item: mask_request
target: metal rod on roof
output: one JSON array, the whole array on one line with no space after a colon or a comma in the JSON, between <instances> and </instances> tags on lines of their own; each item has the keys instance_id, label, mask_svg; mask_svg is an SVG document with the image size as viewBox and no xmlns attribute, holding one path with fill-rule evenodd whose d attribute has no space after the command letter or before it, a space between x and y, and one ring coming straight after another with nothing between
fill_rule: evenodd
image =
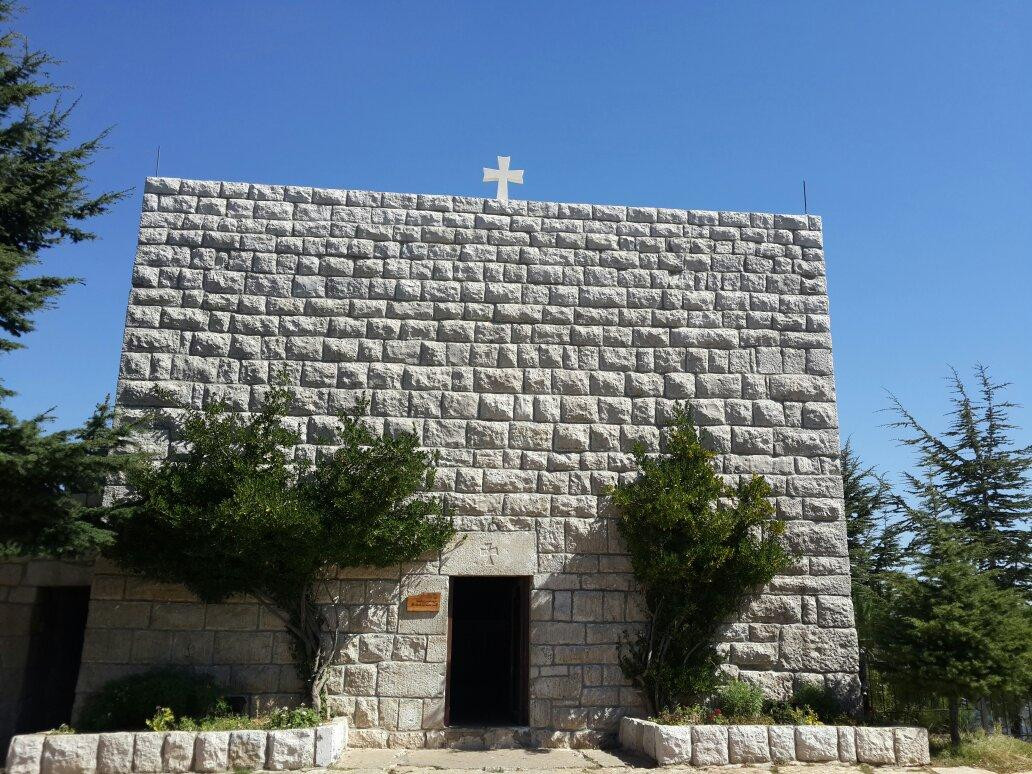
<instances>
[{"instance_id":1,"label":"metal rod on roof","mask_svg":"<svg viewBox=\"0 0 1032 774\"><path fill-rule=\"evenodd\" d=\"M804 203L804 214L808 214L807 189L805 178L802 182L803 195Z\"/></svg>"}]
</instances>

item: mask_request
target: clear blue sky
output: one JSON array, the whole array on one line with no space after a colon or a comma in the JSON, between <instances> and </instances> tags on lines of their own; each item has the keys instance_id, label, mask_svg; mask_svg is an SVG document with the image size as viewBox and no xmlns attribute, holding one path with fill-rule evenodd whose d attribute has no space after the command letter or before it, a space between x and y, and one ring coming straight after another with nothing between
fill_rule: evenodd
<instances>
[{"instance_id":1,"label":"clear blue sky","mask_svg":"<svg viewBox=\"0 0 1032 774\"><path fill-rule=\"evenodd\" d=\"M842 428L865 458L895 472L909 460L885 427L886 388L934 426L941 426L948 363L966 372L979 360L1013 383L1010 398L1030 404L1032 341L1032 2L519 2L105 2L24 0L28 8L17 24L33 43L65 61L55 74L83 97L73 122L81 137L113 124L109 147L92 170L97 188L135 188L114 212L92 223L101 238L95 243L51 250L45 257L47 271L83 277L39 323L25 350L0 359L0 379L21 394L10 403L21 415L55 406L59 426L78 422L114 386L144 177L154 172L156 146L161 146L161 173L168 176L398 191L488 195L479 170L504 153L527 175L515 198L769 212L800 212L802 178L808 180L810 212L823 214ZM1032 436L1032 410L1017 412L1024 440Z\"/></svg>"}]
</instances>

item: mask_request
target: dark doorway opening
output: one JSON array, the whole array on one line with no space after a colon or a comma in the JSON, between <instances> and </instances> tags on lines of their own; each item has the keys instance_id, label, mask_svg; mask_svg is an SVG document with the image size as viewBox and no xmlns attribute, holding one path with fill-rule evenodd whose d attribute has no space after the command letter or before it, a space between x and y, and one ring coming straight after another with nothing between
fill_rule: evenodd
<instances>
[{"instance_id":1,"label":"dark doorway opening","mask_svg":"<svg viewBox=\"0 0 1032 774\"><path fill-rule=\"evenodd\" d=\"M452 577L450 583L449 618L449 653L445 720L448 725L526 725L528 721L529 607L530 579L525 577Z\"/></svg>"},{"instance_id":2,"label":"dark doorway opening","mask_svg":"<svg viewBox=\"0 0 1032 774\"><path fill-rule=\"evenodd\" d=\"M16 733L33 732L57 727L64 723L70 723L80 665L90 594L90 586L68 586L64 587L38 587L32 613L29 657L26 666Z\"/></svg>"}]
</instances>

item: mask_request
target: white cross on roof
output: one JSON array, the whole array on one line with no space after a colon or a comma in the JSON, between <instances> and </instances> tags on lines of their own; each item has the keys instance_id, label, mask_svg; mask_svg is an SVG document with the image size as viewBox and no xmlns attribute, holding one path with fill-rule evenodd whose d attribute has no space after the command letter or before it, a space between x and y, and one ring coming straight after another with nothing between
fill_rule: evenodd
<instances>
[{"instance_id":1,"label":"white cross on roof","mask_svg":"<svg viewBox=\"0 0 1032 774\"><path fill-rule=\"evenodd\" d=\"M510 156L497 156L498 169L483 168L483 182L497 181L497 189L496 198L503 202L508 202L508 182L522 185L524 170L509 170Z\"/></svg>"}]
</instances>

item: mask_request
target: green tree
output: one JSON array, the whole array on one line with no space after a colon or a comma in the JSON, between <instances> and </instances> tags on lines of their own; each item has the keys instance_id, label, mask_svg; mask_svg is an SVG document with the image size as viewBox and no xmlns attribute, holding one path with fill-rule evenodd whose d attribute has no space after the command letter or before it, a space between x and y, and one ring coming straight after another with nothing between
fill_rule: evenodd
<instances>
[{"instance_id":1,"label":"green tree","mask_svg":"<svg viewBox=\"0 0 1032 774\"><path fill-rule=\"evenodd\" d=\"M845 515L855 617L859 643L860 667L864 714L869 716L872 711L869 683L869 667L878 645L877 623L884 614L886 584L894 577L901 564L904 548L901 542L905 531L905 524L898 516L898 503L888 482L874 467L865 467L848 440L841 452Z\"/></svg>"},{"instance_id":2,"label":"green tree","mask_svg":"<svg viewBox=\"0 0 1032 774\"><path fill-rule=\"evenodd\" d=\"M173 438L183 450L155 464L139 464L129 470L130 495L111 510L117 536L109 555L127 569L156 580L182 584L206 602L218 602L236 594L250 595L281 620L291 635L300 676L305 681L312 706L321 711L322 693L331 663L341 644L343 604L332 589L338 567L395 565L441 549L453 532L450 518L439 499L418 495L433 486L435 458L418 448L417 439L409 433L383 437L373 434L361 417L364 402L354 414L342 414L336 427L315 440L322 448L315 462L295 461L293 449L302 440L283 423L292 396L285 388L273 388L259 411L248 417L219 405L188 413Z\"/></svg>"},{"instance_id":3,"label":"green tree","mask_svg":"<svg viewBox=\"0 0 1032 774\"><path fill-rule=\"evenodd\" d=\"M893 407L899 418L892 426L907 431L902 443L915 449L918 456L918 474L904 474L911 496L925 502L931 493L941 506L942 519L957 528L955 538L968 546L982 569L990 573L1002 588L1016 588L1032 599L1032 542L1028 538L1032 522L1032 489L1028 478L1032 466L1032 446L1015 447L1008 434L1014 428L1009 419L1009 412L1016 404L1001 400L999 395L1009 384L993 382L986 367L977 366L978 399L974 398L954 370L951 377L951 423L945 432L938 435L929 430L893 396ZM927 548L929 533L915 523L915 549Z\"/></svg>"},{"instance_id":4,"label":"green tree","mask_svg":"<svg viewBox=\"0 0 1032 774\"><path fill-rule=\"evenodd\" d=\"M62 242L81 242L95 237L81 225L84 220L107 211L124 193L112 192L90 195L86 173L107 132L80 144L69 142L68 118L74 105L63 109L57 96L63 88L51 82L46 70L56 62L44 52L31 50L22 35L7 29L0 33L0 333L0 353L20 347L15 339L34 330L33 314L50 304L74 278L50 276L26 276L25 272L40 263L39 253ZM122 447L127 432L112 428L112 411L105 401L83 427L47 434L48 412L24 421L0 405L0 478L4 483L4 496L0 501L0 554L72 555L93 553L109 541L112 534L103 523L95 502L106 477L123 462L112 453ZM0 0L0 25L7 26L13 17L13 3ZM12 394L0 385L0 401Z\"/></svg>"},{"instance_id":5,"label":"green tree","mask_svg":"<svg viewBox=\"0 0 1032 774\"><path fill-rule=\"evenodd\" d=\"M882 657L880 669L903 687L947 700L949 709L951 742L960 744L960 704L962 699L976 700L995 695L1014 696L1028 689L1032 672L1032 611L1018 590L999 587L993 576L979 567L984 562L956 526L935 522L933 516L913 575L897 575L889 591L889 608L880 635Z\"/></svg>"},{"instance_id":6,"label":"green tree","mask_svg":"<svg viewBox=\"0 0 1032 774\"><path fill-rule=\"evenodd\" d=\"M46 434L42 429L50 417L46 414L20 422L8 411L0 408L0 480L5 481L0 513L0 555L43 556L89 556L111 543L113 536L100 503L100 493L108 478L123 469L131 457L126 455L127 439L133 428L130 424L114 427L112 407L105 400L82 428Z\"/></svg>"},{"instance_id":7,"label":"green tree","mask_svg":"<svg viewBox=\"0 0 1032 774\"><path fill-rule=\"evenodd\" d=\"M88 193L86 173L108 131L82 143L69 143L68 119L76 103L64 108L56 97L63 89L50 81L47 69L57 61L44 52L31 50L22 34L9 30L0 34L0 329L15 338L34 330L33 314L50 303L68 285L77 281L74 277L25 276L24 271L39 263L39 252L67 240L78 242L96 237L82 227L82 221L107 211L125 192ZM13 4L7 0L0 0L0 24L8 25L13 15ZM21 346L11 339L0 337L0 352Z\"/></svg>"},{"instance_id":8,"label":"green tree","mask_svg":"<svg viewBox=\"0 0 1032 774\"><path fill-rule=\"evenodd\" d=\"M619 658L624 674L644 691L654 713L670 710L679 703L691 703L709 694L715 686L718 659L715 641L720 628L755 593L790 561L782 542L783 523L774 519L770 486L758 475L731 487L714 470L714 453L703 447L686 411L680 410L670 433L667 455L650 456L639 446L634 452L639 474L635 479L612 489L612 499L618 511L618 526L627 546L633 570L642 592L648 621L642 631L624 641Z\"/></svg>"}]
</instances>

